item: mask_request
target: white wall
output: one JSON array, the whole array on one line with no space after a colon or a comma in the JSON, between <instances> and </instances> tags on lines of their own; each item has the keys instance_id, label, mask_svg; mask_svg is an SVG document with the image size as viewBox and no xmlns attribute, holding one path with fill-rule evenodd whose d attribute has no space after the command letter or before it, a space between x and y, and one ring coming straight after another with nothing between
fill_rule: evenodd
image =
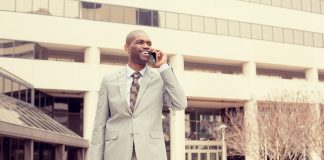
<instances>
[{"instance_id":1,"label":"white wall","mask_svg":"<svg viewBox=\"0 0 324 160\"><path fill-rule=\"evenodd\" d=\"M81 48L92 46L103 48L122 50L124 43L126 34L135 29L144 29L150 36L153 42L153 46L159 48L167 53L175 54L181 54L185 56L193 56L245 62L248 61L254 61L260 63L282 65L305 68L316 67L324 70L324 63L320 60L324 58L324 49L304 46L287 44L240 38L210 34L199 33L149 27L119 24L115 23L91 21L49 16L25 14L0 11L0 17L5 23L1 24L0 36L1 38L22 40L79 46Z\"/></svg>"}]
</instances>

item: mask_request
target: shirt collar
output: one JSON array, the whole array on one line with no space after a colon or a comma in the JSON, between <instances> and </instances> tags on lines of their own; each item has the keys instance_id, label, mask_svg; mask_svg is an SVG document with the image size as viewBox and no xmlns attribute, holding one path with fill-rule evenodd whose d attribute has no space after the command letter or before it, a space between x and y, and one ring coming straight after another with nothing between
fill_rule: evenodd
<instances>
[{"instance_id":1,"label":"shirt collar","mask_svg":"<svg viewBox=\"0 0 324 160\"><path fill-rule=\"evenodd\" d=\"M126 72L127 78L130 78L132 74L136 72L137 71L135 71L130 67L129 66L127 63ZM141 70L139 71L141 75L142 78L147 68L147 66L146 66Z\"/></svg>"}]
</instances>

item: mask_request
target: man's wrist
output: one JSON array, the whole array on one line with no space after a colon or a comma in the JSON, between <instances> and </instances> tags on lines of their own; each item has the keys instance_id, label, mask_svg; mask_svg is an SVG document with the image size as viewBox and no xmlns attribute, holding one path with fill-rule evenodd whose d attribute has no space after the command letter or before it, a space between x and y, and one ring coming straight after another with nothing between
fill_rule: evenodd
<instances>
[{"instance_id":1,"label":"man's wrist","mask_svg":"<svg viewBox=\"0 0 324 160\"><path fill-rule=\"evenodd\" d=\"M160 73L170 68L170 66L166 63L165 63L161 65L158 69Z\"/></svg>"}]
</instances>

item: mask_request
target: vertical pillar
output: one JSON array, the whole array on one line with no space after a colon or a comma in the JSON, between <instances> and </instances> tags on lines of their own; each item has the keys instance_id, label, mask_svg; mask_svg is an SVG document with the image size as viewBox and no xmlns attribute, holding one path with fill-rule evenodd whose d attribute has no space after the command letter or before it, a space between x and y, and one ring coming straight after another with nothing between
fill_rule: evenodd
<instances>
[{"instance_id":1,"label":"vertical pillar","mask_svg":"<svg viewBox=\"0 0 324 160\"><path fill-rule=\"evenodd\" d=\"M171 151L170 156L171 160L184 160L185 158L185 111L176 111L170 110L170 149L171 147L170 153ZM169 63L172 67L180 83L182 82L182 75L184 71L184 59L182 55L177 54L170 57L169 58Z\"/></svg>"},{"instance_id":2,"label":"vertical pillar","mask_svg":"<svg viewBox=\"0 0 324 160\"><path fill-rule=\"evenodd\" d=\"M24 159L27 160L32 160L34 159L33 154L34 156L34 144L33 140L27 139L26 138L24 145Z\"/></svg>"},{"instance_id":3,"label":"vertical pillar","mask_svg":"<svg viewBox=\"0 0 324 160\"><path fill-rule=\"evenodd\" d=\"M94 89L89 91L85 92L84 96L83 115L84 118L83 123L83 137L88 140L92 139L91 138L94 122L94 120L96 109L98 98L98 93L99 92ZM100 64L100 52L99 48L95 47L90 47L85 49L84 54L84 62L89 65L90 68L95 72ZM100 81L96 82L93 82L100 84Z\"/></svg>"},{"instance_id":4,"label":"vertical pillar","mask_svg":"<svg viewBox=\"0 0 324 160\"><path fill-rule=\"evenodd\" d=\"M320 113L321 115L320 105L317 99L313 100L312 99L310 103L315 103L309 106L311 106L311 113L313 114L312 117L315 117L314 122L312 125L310 129L311 130L310 133L312 134L312 138L309 138L316 141L320 141L322 137L317 132L317 131L321 124L320 123ZM321 160L320 153L319 153L322 148L319 148L321 147L315 145L315 142L310 142L309 150L308 151L310 156L312 160ZM312 83L314 83L318 82L319 79L318 74L318 70L315 68L310 68L305 71L305 75L306 79L307 80ZM312 97L310 98L316 98L311 95Z\"/></svg>"},{"instance_id":5,"label":"vertical pillar","mask_svg":"<svg viewBox=\"0 0 324 160\"><path fill-rule=\"evenodd\" d=\"M255 62L248 62L244 64L243 65L243 71L244 75L248 77L249 81L249 86L250 100L247 101L244 106L244 116L245 136L245 143L246 141L245 148L245 159L248 160L252 160L259 159L259 145L258 130L257 113L258 111L257 106L257 102L255 98L254 83L256 75L256 66Z\"/></svg>"},{"instance_id":6,"label":"vertical pillar","mask_svg":"<svg viewBox=\"0 0 324 160\"><path fill-rule=\"evenodd\" d=\"M100 52L99 48L95 47L88 47L90 48L86 48L84 54L84 62L87 64L100 64Z\"/></svg>"},{"instance_id":7,"label":"vertical pillar","mask_svg":"<svg viewBox=\"0 0 324 160\"><path fill-rule=\"evenodd\" d=\"M84 160L85 158L84 152L84 148L78 148L77 151L77 160Z\"/></svg>"},{"instance_id":8,"label":"vertical pillar","mask_svg":"<svg viewBox=\"0 0 324 160\"><path fill-rule=\"evenodd\" d=\"M313 82L317 82L318 80L318 70L315 68L310 68L312 69L307 69L305 72L305 76L308 81Z\"/></svg>"},{"instance_id":9,"label":"vertical pillar","mask_svg":"<svg viewBox=\"0 0 324 160\"><path fill-rule=\"evenodd\" d=\"M98 100L98 91L89 91L84 93L84 106L83 104L84 110L83 111L84 116L83 125L83 138L90 140L92 135L93 128L96 111L97 104Z\"/></svg>"},{"instance_id":10,"label":"vertical pillar","mask_svg":"<svg viewBox=\"0 0 324 160\"><path fill-rule=\"evenodd\" d=\"M55 147L55 160L64 160L65 145L61 144L57 144Z\"/></svg>"}]
</instances>

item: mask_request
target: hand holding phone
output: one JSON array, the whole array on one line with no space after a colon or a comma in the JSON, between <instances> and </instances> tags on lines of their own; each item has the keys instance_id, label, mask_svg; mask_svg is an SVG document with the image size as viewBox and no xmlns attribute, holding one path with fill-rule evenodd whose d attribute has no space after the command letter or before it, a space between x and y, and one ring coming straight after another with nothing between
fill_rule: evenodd
<instances>
[{"instance_id":1,"label":"hand holding phone","mask_svg":"<svg viewBox=\"0 0 324 160\"><path fill-rule=\"evenodd\" d=\"M148 51L150 55L149 60L151 62L153 62L153 67L155 68L159 68L162 64L167 63L167 55L160 51L161 50L155 49L151 49Z\"/></svg>"},{"instance_id":2,"label":"hand holding phone","mask_svg":"<svg viewBox=\"0 0 324 160\"><path fill-rule=\"evenodd\" d=\"M149 56L150 54L149 58L149 62L156 63L156 53L153 51L149 51Z\"/></svg>"}]
</instances>

